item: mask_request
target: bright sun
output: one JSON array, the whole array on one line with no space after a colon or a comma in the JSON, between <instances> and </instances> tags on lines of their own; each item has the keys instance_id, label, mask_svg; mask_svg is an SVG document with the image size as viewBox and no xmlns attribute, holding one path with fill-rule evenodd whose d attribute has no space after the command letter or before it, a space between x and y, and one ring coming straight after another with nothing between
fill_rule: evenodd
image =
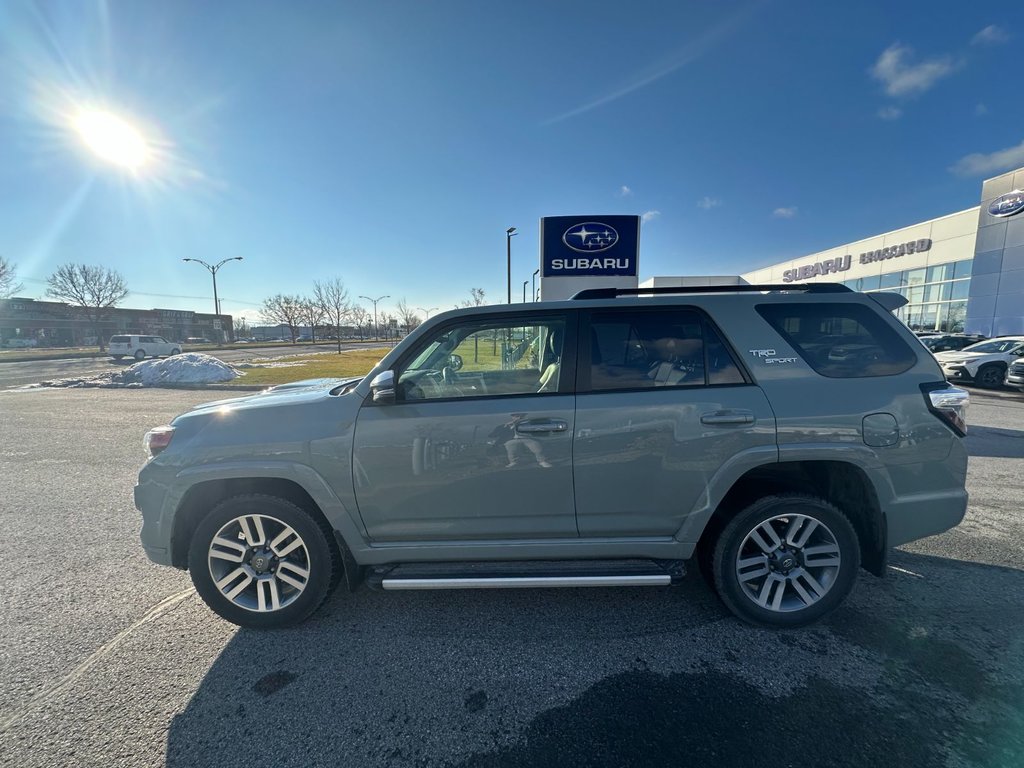
<instances>
[{"instance_id":1,"label":"bright sun","mask_svg":"<svg viewBox=\"0 0 1024 768\"><path fill-rule=\"evenodd\" d=\"M131 171L139 170L146 163L150 156L150 149L140 132L126 121L108 112L97 110L88 110L80 113L74 120L73 124L75 129L88 148L100 158Z\"/></svg>"}]
</instances>

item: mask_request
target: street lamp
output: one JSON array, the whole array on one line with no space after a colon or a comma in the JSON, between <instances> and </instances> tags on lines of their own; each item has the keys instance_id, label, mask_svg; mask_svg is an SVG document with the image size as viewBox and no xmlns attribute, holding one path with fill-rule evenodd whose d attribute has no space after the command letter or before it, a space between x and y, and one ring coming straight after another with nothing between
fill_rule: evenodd
<instances>
[{"instance_id":1,"label":"street lamp","mask_svg":"<svg viewBox=\"0 0 1024 768\"><path fill-rule=\"evenodd\" d=\"M220 309L217 291L216 272L225 264L231 261L240 260L244 258L239 256L225 259L212 266L203 260L191 258L183 258L182 262L192 262L199 263L209 271L212 277L215 306L215 316L220 316ZM223 341L223 328L221 331Z\"/></svg>"},{"instance_id":2,"label":"street lamp","mask_svg":"<svg viewBox=\"0 0 1024 768\"><path fill-rule=\"evenodd\" d=\"M506 230L507 240L507 303L511 304L511 238L517 234L516 227L511 227Z\"/></svg>"},{"instance_id":3,"label":"street lamp","mask_svg":"<svg viewBox=\"0 0 1024 768\"><path fill-rule=\"evenodd\" d=\"M360 295L359 298L365 299L373 303L374 309L374 324L375 340L379 340L379 329L377 325L377 303L386 298L390 298L390 295L384 295L375 299L367 296Z\"/></svg>"},{"instance_id":4,"label":"street lamp","mask_svg":"<svg viewBox=\"0 0 1024 768\"><path fill-rule=\"evenodd\" d=\"M427 319L429 319L430 312L438 309L438 307L434 307L427 309L420 307L416 307L416 309L425 313Z\"/></svg>"},{"instance_id":5,"label":"street lamp","mask_svg":"<svg viewBox=\"0 0 1024 768\"><path fill-rule=\"evenodd\" d=\"M537 298L535 283L536 278L540 270L539 268L534 271L532 276L531 291L531 300L536 302Z\"/></svg>"},{"instance_id":6,"label":"street lamp","mask_svg":"<svg viewBox=\"0 0 1024 768\"><path fill-rule=\"evenodd\" d=\"M522 287L523 299L523 303L526 303L526 287L530 281L523 281Z\"/></svg>"}]
</instances>

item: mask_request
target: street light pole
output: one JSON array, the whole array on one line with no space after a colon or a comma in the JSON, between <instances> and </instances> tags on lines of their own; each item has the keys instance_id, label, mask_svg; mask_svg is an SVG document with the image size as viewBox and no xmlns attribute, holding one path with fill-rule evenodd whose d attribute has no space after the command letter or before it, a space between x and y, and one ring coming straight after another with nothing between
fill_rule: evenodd
<instances>
[{"instance_id":1,"label":"street light pole","mask_svg":"<svg viewBox=\"0 0 1024 768\"><path fill-rule=\"evenodd\" d=\"M506 230L507 240L507 303L511 304L511 238L517 234L516 227L511 227Z\"/></svg>"},{"instance_id":2,"label":"street light pole","mask_svg":"<svg viewBox=\"0 0 1024 768\"><path fill-rule=\"evenodd\" d=\"M377 324L377 304L382 300L391 296L387 295L383 295L375 299L367 296L360 295L359 298L365 299L373 303L374 309L374 326L375 340L379 340L379 328Z\"/></svg>"},{"instance_id":3,"label":"street light pole","mask_svg":"<svg viewBox=\"0 0 1024 768\"><path fill-rule=\"evenodd\" d=\"M420 307L416 307L416 309L425 313L427 319L429 319L430 312L438 309L438 307L434 307L427 309Z\"/></svg>"},{"instance_id":4,"label":"street light pole","mask_svg":"<svg viewBox=\"0 0 1024 768\"><path fill-rule=\"evenodd\" d=\"M535 281L540 270L539 268L534 271L532 276L531 291L531 301L536 301L536 290Z\"/></svg>"},{"instance_id":5,"label":"street light pole","mask_svg":"<svg viewBox=\"0 0 1024 768\"><path fill-rule=\"evenodd\" d=\"M215 308L214 314L219 318L220 312L219 300L217 290L216 273L223 265L231 261L239 260L243 260L243 257L232 257L222 260L214 265L209 264L203 260L191 258L183 258L182 262L192 262L199 263L209 271L212 277ZM223 329L221 329L222 339L223 341Z\"/></svg>"},{"instance_id":6,"label":"street light pole","mask_svg":"<svg viewBox=\"0 0 1024 768\"><path fill-rule=\"evenodd\" d=\"M529 281L523 281L522 287L523 299L523 303L526 303L526 286L528 285Z\"/></svg>"}]
</instances>

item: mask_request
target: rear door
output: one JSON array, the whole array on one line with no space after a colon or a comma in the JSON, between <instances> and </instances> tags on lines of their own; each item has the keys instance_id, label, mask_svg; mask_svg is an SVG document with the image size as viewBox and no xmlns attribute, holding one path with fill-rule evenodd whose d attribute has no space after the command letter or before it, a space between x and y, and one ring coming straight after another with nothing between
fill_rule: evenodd
<instances>
[{"instance_id":1,"label":"rear door","mask_svg":"<svg viewBox=\"0 0 1024 768\"><path fill-rule=\"evenodd\" d=\"M705 490L710 479L731 457L749 448L775 445L775 420L765 394L747 378L717 330L703 313L694 308L659 307L593 310L581 319L574 469L577 520L581 537L670 536L677 533Z\"/></svg>"}]
</instances>

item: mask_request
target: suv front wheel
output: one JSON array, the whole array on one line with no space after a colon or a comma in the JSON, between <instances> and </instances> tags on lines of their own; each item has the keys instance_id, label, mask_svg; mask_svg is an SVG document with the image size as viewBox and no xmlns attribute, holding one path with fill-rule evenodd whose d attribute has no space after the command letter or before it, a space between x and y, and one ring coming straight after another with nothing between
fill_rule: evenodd
<instances>
[{"instance_id":1,"label":"suv front wheel","mask_svg":"<svg viewBox=\"0 0 1024 768\"><path fill-rule=\"evenodd\" d=\"M723 602L739 618L756 625L785 628L801 626L815 621L839 605L851 590L859 568L860 552L857 535L847 517L832 504L813 496L787 494L762 498L742 511L726 525L715 546L713 564L715 586Z\"/></svg>"},{"instance_id":2,"label":"suv front wheel","mask_svg":"<svg viewBox=\"0 0 1024 768\"><path fill-rule=\"evenodd\" d=\"M219 503L198 525L190 545L188 562L191 578L198 593L211 609L226 620L243 627L270 628L289 626L302 621L319 608L334 586L339 560L328 539L328 531L306 511L287 500L263 494L248 494L231 497Z\"/></svg>"}]
</instances>

